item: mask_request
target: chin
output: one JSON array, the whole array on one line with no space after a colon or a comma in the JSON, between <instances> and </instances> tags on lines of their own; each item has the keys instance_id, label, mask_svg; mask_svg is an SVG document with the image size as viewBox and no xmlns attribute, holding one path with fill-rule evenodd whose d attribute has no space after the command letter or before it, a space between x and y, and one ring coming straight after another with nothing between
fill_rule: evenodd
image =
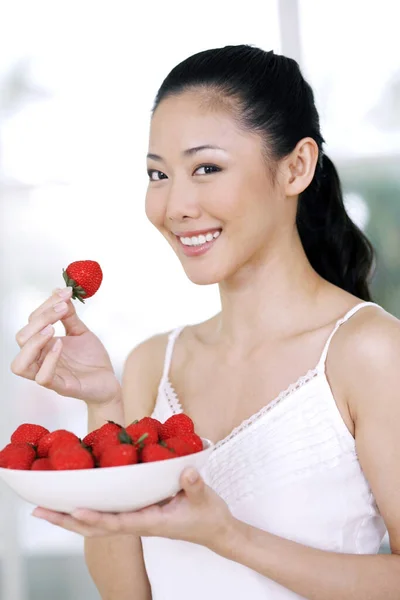
<instances>
[{"instance_id":1,"label":"chin","mask_svg":"<svg viewBox=\"0 0 400 600\"><path fill-rule=\"evenodd\" d=\"M206 268L202 269L201 268L197 269L184 269L186 275L191 282L197 285L211 285L220 283L224 279L224 275L222 273L214 272L210 273Z\"/></svg>"}]
</instances>

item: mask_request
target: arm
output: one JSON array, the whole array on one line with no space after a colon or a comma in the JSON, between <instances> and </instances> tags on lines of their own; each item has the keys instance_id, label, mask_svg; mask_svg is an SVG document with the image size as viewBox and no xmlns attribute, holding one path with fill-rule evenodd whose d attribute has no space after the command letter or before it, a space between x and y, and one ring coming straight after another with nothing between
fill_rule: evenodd
<instances>
[{"instance_id":1,"label":"arm","mask_svg":"<svg viewBox=\"0 0 400 600\"><path fill-rule=\"evenodd\" d=\"M85 537L85 559L90 574L96 585L103 600L151 600L151 591L145 568L140 536L123 535L94 538ZM121 394L114 402L105 407L89 408L88 415L89 431L101 426L108 419L123 424L151 415L157 391L158 380L162 369L162 363L166 340L164 334L147 340L134 349L128 357L124 369Z\"/></svg>"},{"instance_id":2,"label":"arm","mask_svg":"<svg viewBox=\"0 0 400 600\"><path fill-rule=\"evenodd\" d=\"M398 366L400 354L400 324L395 318L378 312L362 324L362 328L356 330L356 321L347 329L346 337L339 334L331 348L332 362L337 365L331 372L335 381L336 371L340 372L350 411L355 423L355 434L358 458L369 483L389 533L392 555L349 555L317 550L273 535L236 520L217 551L223 556L247 566L310 600L400 600L400 372ZM351 365L347 373L343 373L343 365Z\"/></svg>"}]
</instances>

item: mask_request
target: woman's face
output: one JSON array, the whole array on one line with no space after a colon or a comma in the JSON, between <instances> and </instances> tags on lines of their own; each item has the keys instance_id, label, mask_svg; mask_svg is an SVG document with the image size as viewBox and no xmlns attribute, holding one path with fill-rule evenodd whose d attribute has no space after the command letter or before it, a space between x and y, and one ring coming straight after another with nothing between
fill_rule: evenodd
<instances>
[{"instance_id":1,"label":"woman's face","mask_svg":"<svg viewBox=\"0 0 400 600\"><path fill-rule=\"evenodd\" d=\"M262 152L262 142L260 136L240 130L229 112L223 109L207 108L192 91L168 98L161 102L153 115L150 132L148 167L150 180L146 197L146 213L150 221L166 238L179 258L189 279L198 284L219 283L260 264L274 245L288 220L284 213L282 188L279 184L279 172L274 186Z\"/></svg>"}]
</instances>

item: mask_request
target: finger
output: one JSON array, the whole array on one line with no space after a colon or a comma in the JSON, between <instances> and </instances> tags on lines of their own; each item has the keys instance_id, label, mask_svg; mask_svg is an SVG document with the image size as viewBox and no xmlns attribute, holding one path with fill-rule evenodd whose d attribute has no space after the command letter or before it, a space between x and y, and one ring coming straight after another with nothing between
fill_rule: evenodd
<instances>
[{"instance_id":1,"label":"finger","mask_svg":"<svg viewBox=\"0 0 400 600\"><path fill-rule=\"evenodd\" d=\"M52 295L43 303L36 309L34 310L28 318L28 323L35 319L41 314L50 308L56 303L62 301L67 301L71 299L72 295L72 287L67 287L65 288L57 288L52 291Z\"/></svg>"},{"instance_id":2,"label":"finger","mask_svg":"<svg viewBox=\"0 0 400 600\"><path fill-rule=\"evenodd\" d=\"M50 523L66 530L71 531L86 537L93 537L107 534L107 533L80 521L67 514L48 510L40 507L35 509L32 513L33 516L40 519L45 520Z\"/></svg>"},{"instance_id":3,"label":"finger","mask_svg":"<svg viewBox=\"0 0 400 600\"><path fill-rule=\"evenodd\" d=\"M111 533L117 533L121 531L121 520L119 514L97 512L86 509L78 509L72 512L72 516L82 522L93 527L95 527L106 530Z\"/></svg>"},{"instance_id":4,"label":"finger","mask_svg":"<svg viewBox=\"0 0 400 600\"><path fill-rule=\"evenodd\" d=\"M192 468L186 468L182 474L180 480L181 485L186 495L190 501L195 504L200 504L205 501L206 491L206 487L204 481L196 470Z\"/></svg>"},{"instance_id":5,"label":"finger","mask_svg":"<svg viewBox=\"0 0 400 600\"><path fill-rule=\"evenodd\" d=\"M58 360L62 352L63 344L61 338L57 338L48 352L44 360L35 377L35 382L43 387L55 389L56 392L60 388L65 388L65 385L62 385L62 381L60 379L60 386L54 381L60 377L56 375L56 371Z\"/></svg>"},{"instance_id":6,"label":"finger","mask_svg":"<svg viewBox=\"0 0 400 600\"><path fill-rule=\"evenodd\" d=\"M31 337L44 329L49 324L53 325L64 316L68 313L68 304L63 301L59 302L55 300L52 306L45 311L39 314L17 333L16 338L18 345L22 348Z\"/></svg>"},{"instance_id":7,"label":"finger","mask_svg":"<svg viewBox=\"0 0 400 600\"><path fill-rule=\"evenodd\" d=\"M34 380L41 364L41 356L45 351L46 345L51 344L55 331L53 326L49 325L49 326L29 339L22 348L11 364L11 371L16 375L29 379Z\"/></svg>"},{"instance_id":8,"label":"finger","mask_svg":"<svg viewBox=\"0 0 400 600\"><path fill-rule=\"evenodd\" d=\"M74 305L71 300L67 304L68 308L67 312L63 312L60 320L64 327L66 335L73 336L78 336L83 334L89 331L89 329L78 316Z\"/></svg>"},{"instance_id":9,"label":"finger","mask_svg":"<svg viewBox=\"0 0 400 600\"><path fill-rule=\"evenodd\" d=\"M162 520L161 508L156 505L152 505L143 509L132 512L126 512L114 514L91 511L84 509L78 509L71 514L76 518L92 527L96 527L111 534L122 533L140 535L151 535L153 531L159 531Z\"/></svg>"}]
</instances>

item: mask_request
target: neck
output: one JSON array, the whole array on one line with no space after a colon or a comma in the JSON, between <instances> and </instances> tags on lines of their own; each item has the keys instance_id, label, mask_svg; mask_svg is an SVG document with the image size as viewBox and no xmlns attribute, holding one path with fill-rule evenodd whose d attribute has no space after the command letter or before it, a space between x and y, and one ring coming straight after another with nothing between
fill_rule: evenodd
<instances>
[{"instance_id":1,"label":"neck","mask_svg":"<svg viewBox=\"0 0 400 600\"><path fill-rule=\"evenodd\" d=\"M251 345L261 339L273 339L289 333L300 323L306 323L311 311L315 310L319 301L321 288L327 283L311 268L297 234L292 241L276 249L273 254L243 266L233 277L220 283L221 312L218 316L218 333L221 340L246 346Z\"/></svg>"}]
</instances>

